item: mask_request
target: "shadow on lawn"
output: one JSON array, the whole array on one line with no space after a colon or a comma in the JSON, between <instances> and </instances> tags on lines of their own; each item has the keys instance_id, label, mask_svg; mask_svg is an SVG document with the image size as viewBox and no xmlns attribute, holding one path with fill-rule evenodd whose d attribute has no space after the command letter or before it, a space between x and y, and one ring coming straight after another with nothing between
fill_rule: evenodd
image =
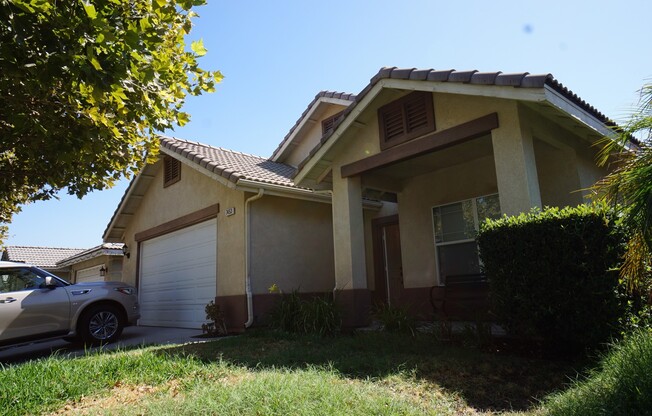
<instances>
[{"instance_id":1,"label":"shadow on lawn","mask_svg":"<svg viewBox=\"0 0 652 416\"><path fill-rule=\"evenodd\" d=\"M453 346L436 341L433 336L423 335L412 337L406 335L383 333L367 333L327 338L299 336L263 331L253 331L241 336L228 338L215 342L192 344L161 349L161 353L173 355L190 355L207 362L222 360L229 363L254 369L284 368L295 369L318 366L331 368L346 377L365 379L378 378L398 374L405 374L441 387L450 392L457 392L470 406L482 411L526 410L533 407L547 394L563 388L570 378L577 374L571 363L521 357L504 354L483 352L477 349Z\"/></svg>"}]
</instances>

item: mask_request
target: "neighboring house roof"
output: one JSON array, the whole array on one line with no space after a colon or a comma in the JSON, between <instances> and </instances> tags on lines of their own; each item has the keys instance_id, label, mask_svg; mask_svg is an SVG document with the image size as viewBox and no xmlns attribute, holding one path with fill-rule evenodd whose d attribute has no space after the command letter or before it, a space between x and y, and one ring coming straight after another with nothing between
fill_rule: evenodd
<instances>
[{"instance_id":1,"label":"neighboring house roof","mask_svg":"<svg viewBox=\"0 0 652 416\"><path fill-rule=\"evenodd\" d=\"M257 182L291 187L295 186L292 179L295 169L291 166L281 163L271 161L265 158L199 143L170 137L162 137L161 142L162 148L168 149L190 161L234 183L244 179Z\"/></svg>"},{"instance_id":2,"label":"neighboring house roof","mask_svg":"<svg viewBox=\"0 0 652 416\"><path fill-rule=\"evenodd\" d=\"M59 261L84 251L84 249L68 248L34 247L32 246L7 246L2 256L2 260L28 263L38 267L49 269L59 269L63 266L56 265Z\"/></svg>"},{"instance_id":3,"label":"neighboring house roof","mask_svg":"<svg viewBox=\"0 0 652 416\"><path fill-rule=\"evenodd\" d=\"M121 243L105 243L98 246L85 250L84 250L69 257L61 260L57 262L57 267L65 267L98 257L106 255L107 256L123 256L122 248L125 245Z\"/></svg>"},{"instance_id":4,"label":"neighboring house roof","mask_svg":"<svg viewBox=\"0 0 652 416\"><path fill-rule=\"evenodd\" d=\"M318 104L323 101L328 102L335 100L339 100L350 101L349 105L355 101L356 95L349 93L330 91L320 91L308 105L299 118L291 128L279 145L270 158L270 160L276 160L282 150L291 138L295 132L307 119Z\"/></svg>"},{"instance_id":5,"label":"neighboring house roof","mask_svg":"<svg viewBox=\"0 0 652 416\"><path fill-rule=\"evenodd\" d=\"M349 114L355 110L358 105L380 80L387 79L467 84L523 88L540 88L549 87L558 93L568 101L578 106L606 126L616 126L616 124L606 116L560 83L550 74L531 74L527 72L517 73L487 72L480 72L476 70L464 71L457 71L453 69L443 70L408 68L385 67L380 69L376 75L371 78L370 82L360 93L355 96L354 103L345 109L343 116L335 125L333 129L326 134L322 138L305 159L299 165L294 177L301 174L302 170L310 160L320 149L337 131L338 126L344 122Z\"/></svg>"}]
</instances>

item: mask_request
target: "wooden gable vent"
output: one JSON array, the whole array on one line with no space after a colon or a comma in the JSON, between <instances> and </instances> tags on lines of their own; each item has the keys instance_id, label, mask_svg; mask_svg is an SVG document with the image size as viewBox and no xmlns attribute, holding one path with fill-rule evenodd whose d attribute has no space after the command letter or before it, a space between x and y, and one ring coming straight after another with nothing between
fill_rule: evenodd
<instances>
[{"instance_id":1,"label":"wooden gable vent","mask_svg":"<svg viewBox=\"0 0 652 416\"><path fill-rule=\"evenodd\" d=\"M181 180L181 162L178 160L169 156L164 156L164 187L169 186Z\"/></svg>"},{"instance_id":2,"label":"wooden gable vent","mask_svg":"<svg viewBox=\"0 0 652 416\"><path fill-rule=\"evenodd\" d=\"M435 122L432 99L432 95L427 92L413 92L378 109L378 115L380 138L380 146L382 150L400 144L418 137L435 130Z\"/></svg>"},{"instance_id":3,"label":"wooden gable vent","mask_svg":"<svg viewBox=\"0 0 652 416\"><path fill-rule=\"evenodd\" d=\"M343 111L341 111L327 118L322 121L322 135L324 135L329 132L332 131L336 123L341 119L343 115Z\"/></svg>"}]
</instances>

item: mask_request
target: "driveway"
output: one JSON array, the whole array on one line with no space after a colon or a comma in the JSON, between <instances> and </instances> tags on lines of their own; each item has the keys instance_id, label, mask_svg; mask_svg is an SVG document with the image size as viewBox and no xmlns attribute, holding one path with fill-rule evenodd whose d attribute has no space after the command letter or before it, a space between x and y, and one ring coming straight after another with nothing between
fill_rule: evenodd
<instances>
[{"instance_id":1,"label":"driveway","mask_svg":"<svg viewBox=\"0 0 652 416\"><path fill-rule=\"evenodd\" d=\"M133 326L125 328L119 341L100 348L110 350L122 347L157 344L161 345L168 344L180 344L192 342L205 342L203 338L195 338L203 333L200 329L190 329L155 327ZM84 348L61 340L55 340L6 349L0 351L0 364L11 364L49 356L55 352L61 355L78 356L85 354ZM94 351L101 347L96 347L89 351Z\"/></svg>"}]
</instances>

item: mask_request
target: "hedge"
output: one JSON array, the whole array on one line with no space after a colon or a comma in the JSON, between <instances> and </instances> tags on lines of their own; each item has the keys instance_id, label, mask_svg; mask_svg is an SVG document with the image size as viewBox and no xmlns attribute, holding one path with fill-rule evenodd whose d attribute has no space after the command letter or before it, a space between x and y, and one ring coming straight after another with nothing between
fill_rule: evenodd
<instances>
[{"instance_id":1,"label":"hedge","mask_svg":"<svg viewBox=\"0 0 652 416\"><path fill-rule=\"evenodd\" d=\"M485 273L489 280L493 314L498 322L503 325L510 335L540 342L552 353L573 354L597 347L619 331L619 321L626 313L627 300L620 290L618 272L625 246L625 234L608 211L600 207L582 205L574 208L548 208L543 211L536 210L516 216L487 221L482 224L478 237L479 250Z\"/></svg>"}]
</instances>

